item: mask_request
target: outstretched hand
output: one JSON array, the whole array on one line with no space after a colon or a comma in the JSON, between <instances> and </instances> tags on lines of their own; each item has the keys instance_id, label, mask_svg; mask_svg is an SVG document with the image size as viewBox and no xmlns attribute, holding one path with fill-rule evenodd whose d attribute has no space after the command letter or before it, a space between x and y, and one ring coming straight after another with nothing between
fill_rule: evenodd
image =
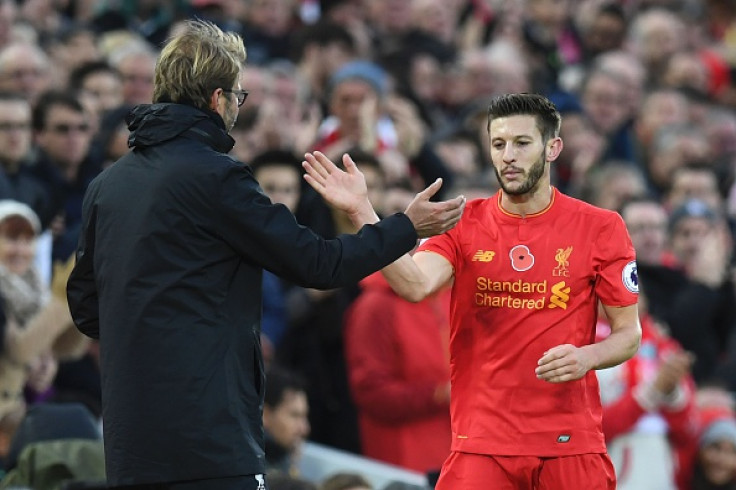
<instances>
[{"instance_id":1,"label":"outstretched hand","mask_svg":"<svg viewBox=\"0 0 736 490\"><path fill-rule=\"evenodd\" d=\"M321 152L317 151L313 153L306 153L302 165L306 172L304 178L322 197L330 205L348 214L355 224L359 226L377 220L375 213L368 199L365 178L349 155L344 153L342 160L345 170L339 168Z\"/></svg>"},{"instance_id":2,"label":"outstretched hand","mask_svg":"<svg viewBox=\"0 0 736 490\"><path fill-rule=\"evenodd\" d=\"M463 213L466 201L463 195L447 201L433 202L429 200L437 193L442 185L442 178L437 180L415 196L414 200L410 203L405 212L413 224L418 236L424 238L443 233L453 228L459 221Z\"/></svg>"}]
</instances>

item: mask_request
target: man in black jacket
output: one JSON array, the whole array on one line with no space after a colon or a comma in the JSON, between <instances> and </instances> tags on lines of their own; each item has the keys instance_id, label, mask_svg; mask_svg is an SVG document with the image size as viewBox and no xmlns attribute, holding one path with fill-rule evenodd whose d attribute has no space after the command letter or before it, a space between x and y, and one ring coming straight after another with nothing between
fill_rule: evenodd
<instances>
[{"instance_id":1,"label":"man in black jacket","mask_svg":"<svg viewBox=\"0 0 736 490\"><path fill-rule=\"evenodd\" d=\"M79 330L100 341L107 482L111 485L182 489L263 489L264 441L262 417L265 378L259 341L263 268L302 286L329 289L350 284L392 262L410 250L419 238L449 230L458 220L465 204L462 197L437 204L428 200L442 185L439 180L418 195L406 210L350 235L325 240L298 224L285 206L271 204L248 167L225 154L235 143L228 133L247 94L237 82L246 56L241 38L204 21L192 21L163 49L156 68L153 105L138 105L128 117L131 151L93 181L85 197L82 229L75 268L67 285L70 308ZM371 207L367 196L356 213Z\"/></svg>"}]
</instances>

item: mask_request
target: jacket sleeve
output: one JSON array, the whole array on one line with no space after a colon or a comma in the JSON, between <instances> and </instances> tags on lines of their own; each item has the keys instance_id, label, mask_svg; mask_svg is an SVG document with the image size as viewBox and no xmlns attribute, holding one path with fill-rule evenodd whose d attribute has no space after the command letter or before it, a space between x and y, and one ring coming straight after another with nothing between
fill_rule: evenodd
<instances>
[{"instance_id":1,"label":"jacket sleeve","mask_svg":"<svg viewBox=\"0 0 736 490\"><path fill-rule=\"evenodd\" d=\"M91 184L83 203L82 229L80 235L78 248L76 254L76 262L67 283L67 297L72 318L78 329L84 334L93 338L99 338L99 313L98 296L94 273L94 267L95 223L96 219L94 209L94 193Z\"/></svg>"},{"instance_id":2,"label":"jacket sleeve","mask_svg":"<svg viewBox=\"0 0 736 490\"><path fill-rule=\"evenodd\" d=\"M373 225L366 225L356 234L345 234L331 240L324 239L304 226L299 225L293 215L285 206L272 203L262 191L247 167L233 164L227 171L220 186L221 193L217 201L219 216L219 234L244 258L300 286L327 289L354 284L364 277L384 267L408 252L416 245L417 235L411 222L406 215L399 213L388 217Z\"/></svg>"}]
</instances>

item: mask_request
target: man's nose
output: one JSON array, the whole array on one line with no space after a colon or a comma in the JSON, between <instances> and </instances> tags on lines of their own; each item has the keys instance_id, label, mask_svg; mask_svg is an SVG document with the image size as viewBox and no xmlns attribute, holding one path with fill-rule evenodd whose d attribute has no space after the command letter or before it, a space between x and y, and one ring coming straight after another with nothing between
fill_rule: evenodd
<instances>
[{"instance_id":1,"label":"man's nose","mask_svg":"<svg viewBox=\"0 0 736 490\"><path fill-rule=\"evenodd\" d=\"M514 149L512 144L509 143L505 145L503 152L503 161L506 162L511 162L515 160L515 154Z\"/></svg>"}]
</instances>

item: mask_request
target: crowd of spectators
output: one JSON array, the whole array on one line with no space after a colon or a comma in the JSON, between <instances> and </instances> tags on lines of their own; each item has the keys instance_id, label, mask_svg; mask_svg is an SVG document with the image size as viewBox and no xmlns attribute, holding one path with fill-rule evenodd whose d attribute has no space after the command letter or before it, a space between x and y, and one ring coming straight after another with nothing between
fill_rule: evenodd
<instances>
[{"instance_id":1,"label":"crowd of spectators","mask_svg":"<svg viewBox=\"0 0 736 490\"><path fill-rule=\"evenodd\" d=\"M0 219L0 348L0 406L0 458L28 406L47 400L82 402L97 419L101 418L97 344L72 338L64 314L41 326L37 316L53 310L65 269L77 243L84 191L93 178L127 151L126 113L136 104L151 103L157 52L184 19L196 16L243 35L249 59L240 83L249 94L231 134L236 141L232 154L254 168L266 194L290 207L299 222L327 237L352 230L346 218L329 209L301 179L299 163L305 151L321 150L335 161L349 151L366 175L372 202L381 216L403 209L410 197L440 176L445 182L437 198L463 194L470 198L490 196L498 189L488 153L486 111L489 98L507 92L537 92L547 95L561 111L564 151L553 167L553 182L563 192L622 214L636 249L642 293L643 344L638 355L619 368L600 372L606 435L622 488L736 488L736 247L736 0L0 0L0 199L15 202ZM417 424L435 428L447 406L446 312L440 300L420 306L416 313L386 294L354 302L363 294L382 294L378 279L337 291L304 290L266 273L262 344L270 362L303 378L309 414L298 436L342 450L382 459L431 474L441 458L417 457L432 450L418 443L414 455L367 438L404 429L415 441ZM13 269L29 247L35 247L36 265ZM432 321L428 329L417 328L423 314ZM597 334L605 337L607 325L602 317ZM429 439L445 445L445 435Z\"/></svg>"}]
</instances>

